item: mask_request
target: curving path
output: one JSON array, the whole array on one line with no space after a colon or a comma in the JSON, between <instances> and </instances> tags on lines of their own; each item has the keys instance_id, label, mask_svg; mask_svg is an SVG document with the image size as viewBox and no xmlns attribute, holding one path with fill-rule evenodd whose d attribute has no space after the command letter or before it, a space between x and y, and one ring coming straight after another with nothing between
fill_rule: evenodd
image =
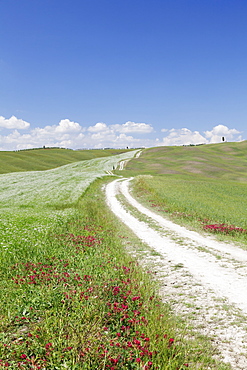
<instances>
[{"instance_id":1,"label":"curving path","mask_svg":"<svg viewBox=\"0 0 247 370\"><path fill-rule=\"evenodd\" d=\"M157 275L161 285L160 292L164 300L171 302L171 296L174 310L191 318L191 313L196 308L197 312L192 319L194 326L203 333L212 336L220 349L223 359L231 364L234 370L247 370L247 358L241 354L246 351L245 346L247 340L245 323L247 312L247 252L232 245L219 242L208 236L204 236L173 223L143 206L132 197L129 191L129 184L132 179L120 179L109 183L106 187L106 196L108 205L118 218L123 222L145 243L160 255L155 259L151 258L158 273ZM116 197L120 192L129 205L126 209ZM146 221L140 221L130 210L137 209L139 214L145 215ZM144 264L148 264L149 256ZM190 304L193 309L189 309Z\"/></svg>"}]
</instances>

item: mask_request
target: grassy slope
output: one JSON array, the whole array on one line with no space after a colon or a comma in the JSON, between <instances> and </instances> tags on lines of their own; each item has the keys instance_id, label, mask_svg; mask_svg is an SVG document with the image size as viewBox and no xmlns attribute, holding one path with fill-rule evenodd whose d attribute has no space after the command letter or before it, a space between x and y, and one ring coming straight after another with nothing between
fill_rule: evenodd
<instances>
[{"instance_id":1,"label":"grassy slope","mask_svg":"<svg viewBox=\"0 0 247 370\"><path fill-rule=\"evenodd\" d=\"M12 172L29 171L33 171L46 170L75 162L84 160L88 160L96 158L110 156L120 154L125 152L128 150L123 149L89 150L78 150L76 151L67 149L51 148L45 149L39 149L16 151L17 152L9 151L0 151L0 174Z\"/></svg>"},{"instance_id":2,"label":"grassy slope","mask_svg":"<svg viewBox=\"0 0 247 370\"><path fill-rule=\"evenodd\" d=\"M60 207L45 210L36 197L38 215L34 215L29 211L22 208L23 204L19 202L20 210L19 214L16 209L17 203L12 206L13 214L3 213L3 222L1 247L0 270L1 279L0 300L1 311L0 332L0 367L35 369L41 368L52 369L64 367L75 370L102 369L144 369L144 363L147 369L157 368L171 370L187 368L187 362L190 369L227 369L227 366L214 364L203 344L188 342L188 333L181 332L175 327L168 308L161 305L157 297L150 299L149 294L153 294L153 290L138 266L125 253L121 240L127 239L125 228L119 228L106 206L102 192L102 181L98 180L86 192L78 204L71 205L71 209L63 211L64 199L59 200ZM0 176L8 181L15 176L20 177L25 174L10 174ZM63 188L55 181L51 181L58 191ZM80 163L66 167L78 167ZM124 319L129 328L126 332ZM50 172L61 172L62 168ZM17 190L17 185L13 185L13 189ZM114 308L122 303L119 309ZM117 295L120 288L121 296ZM65 176L67 182L70 176ZM21 191L18 196L23 196Z\"/></svg>"},{"instance_id":3,"label":"grassy slope","mask_svg":"<svg viewBox=\"0 0 247 370\"><path fill-rule=\"evenodd\" d=\"M227 367L218 367L205 353L205 345L196 341L184 339L184 332L179 330L170 314L169 308L161 305L159 298L154 296L154 289L148 277L126 253L122 241L127 239L125 228L120 228L105 204L104 195L101 191L103 180L99 180L90 186L79 201L78 197L83 193L81 185L76 198L69 209L64 208L72 188L76 188L77 181L84 183L84 166L91 182L95 170L99 177L122 157L128 158L130 153L118 156L81 162L42 172L11 173L1 175L2 199L0 203L0 253L0 368L47 369L69 368L74 370L105 369L145 369L160 368L169 370L184 369L183 364L191 363L190 369L202 369L210 363L214 369L226 369ZM61 195L56 199L54 191ZM57 207L51 207L55 201Z\"/></svg>"},{"instance_id":4,"label":"grassy slope","mask_svg":"<svg viewBox=\"0 0 247 370\"><path fill-rule=\"evenodd\" d=\"M209 178L243 181L247 181L247 173L246 169L247 163L247 140L239 143L228 143L214 144L195 146L176 146L158 147L144 150L139 158L132 161L127 165L128 174L132 175L133 173L158 175L168 174L172 174L200 176L205 176Z\"/></svg>"},{"instance_id":5,"label":"grassy slope","mask_svg":"<svg viewBox=\"0 0 247 370\"><path fill-rule=\"evenodd\" d=\"M12 209L13 207L32 208L49 207L57 205L61 208L71 206L85 190L96 178L105 176L108 171L117 166L118 162L129 158L136 152L130 151L122 154L101 158L97 158L89 160L80 161L44 171L32 171L4 174L0 175L0 216L3 208Z\"/></svg>"},{"instance_id":6,"label":"grassy slope","mask_svg":"<svg viewBox=\"0 0 247 370\"><path fill-rule=\"evenodd\" d=\"M247 191L246 187L247 175L246 169L247 159L247 141L239 143L227 143L186 147L162 147L146 149L141 156L133 161L128 162L126 173L130 176L137 175L153 175L144 177L137 177L134 187L135 195L147 205L151 205L162 213L170 216L179 223L184 224L200 231L206 225L225 224L247 229L247 211L245 202ZM227 238L247 245L247 233L231 232ZM225 238L224 233L220 232L218 236Z\"/></svg>"}]
</instances>

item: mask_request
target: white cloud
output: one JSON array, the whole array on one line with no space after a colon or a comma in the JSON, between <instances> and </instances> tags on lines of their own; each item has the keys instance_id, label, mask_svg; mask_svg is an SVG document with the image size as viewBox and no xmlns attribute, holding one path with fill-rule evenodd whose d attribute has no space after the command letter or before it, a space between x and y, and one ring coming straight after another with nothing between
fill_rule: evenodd
<instances>
[{"instance_id":1,"label":"white cloud","mask_svg":"<svg viewBox=\"0 0 247 370\"><path fill-rule=\"evenodd\" d=\"M82 128L79 123L74 122L69 120L70 119L64 119L59 122L58 126L55 127L55 131L58 132L76 132L81 131Z\"/></svg>"},{"instance_id":2,"label":"white cloud","mask_svg":"<svg viewBox=\"0 0 247 370\"><path fill-rule=\"evenodd\" d=\"M229 129L228 127L221 124L216 126L210 131L205 131L204 133L207 139L209 139L210 143L216 143L221 142L223 136L226 140L229 141L237 140L238 141L242 139L242 138L239 131L235 129Z\"/></svg>"},{"instance_id":3,"label":"white cloud","mask_svg":"<svg viewBox=\"0 0 247 370\"><path fill-rule=\"evenodd\" d=\"M126 134L122 133L118 136L117 135L114 141L116 143L120 145L118 146L134 146L140 143L141 140L137 138L133 138L132 136L127 136Z\"/></svg>"},{"instance_id":4,"label":"white cloud","mask_svg":"<svg viewBox=\"0 0 247 370\"><path fill-rule=\"evenodd\" d=\"M186 128L181 128L183 129L172 129L167 131L168 135L164 137L163 137L162 141L157 144L160 145L169 146L174 145L181 145L198 144L207 143L207 139L201 135L198 131L192 131Z\"/></svg>"},{"instance_id":5,"label":"white cloud","mask_svg":"<svg viewBox=\"0 0 247 370\"><path fill-rule=\"evenodd\" d=\"M100 132L104 131L105 132L109 132L114 133L112 132L127 133L135 133L144 134L149 133L153 131L153 127L151 125L144 123L137 123L130 121L125 122L127 123L121 124L116 124L107 126L105 123L99 122L94 125L95 126L90 126L88 129L89 132Z\"/></svg>"},{"instance_id":6,"label":"white cloud","mask_svg":"<svg viewBox=\"0 0 247 370\"><path fill-rule=\"evenodd\" d=\"M138 123L127 121L126 123L120 124L108 125L102 122L97 122L94 126L90 126L87 130L88 134L87 146L92 148L107 147L135 147L140 145L141 141L142 140L126 134L134 133L132 134L145 134L149 133L154 130L152 126L144 123Z\"/></svg>"},{"instance_id":7,"label":"white cloud","mask_svg":"<svg viewBox=\"0 0 247 370\"><path fill-rule=\"evenodd\" d=\"M168 129L162 129L161 132L165 132L168 134L160 141L158 138L156 145L163 145L167 146L176 145L182 145L214 143L220 143L224 136L226 141L240 141L242 138L239 131L235 129L231 129L226 126L222 125L217 125L210 131L206 131L202 134L198 131L192 131L187 128L166 130Z\"/></svg>"},{"instance_id":8,"label":"white cloud","mask_svg":"<svg viewBox=\"0 0 247 370\"><path fill-rule=\"evenodd\" d=\"M106 131L102 132L99 132L95 133L90 136L92 140L107 140L105 139L110 140L114 140L115 136L113 133L112 135Z\"/></svg>"},{"instance_id":9,"label":"white cloud","mask_svg":"<svg viewBox=\"0 0 247 370\"><path fill-rule=\"evenodd\" d=\"M12 116L8 119L7 119L2 116L0 116L0 127L2 127L8 129L26 129L30 127L30 123L27 122L14 116Z\"/></svg>"},{"instance_id":10,"label":"white cloud","mask_svg":"<svg viewBox=\"0 0 247 370\"><path fill-rule=\"evenodd\" d=\"M108 129L106 124L104 123L98 122L100 123L97 123L93 126L89 126L88 131L91 132L107 131Z\"/></svg>"},{"instance_id":11,"label":"white cloud","mask_svg":"<svg viewBox=\"0 0 247 370\"><path fill-rule=\"evenodd\" d=\"M106 147L116 148L130 146L128 147L138 146L140 142L140 138L135 138L132 136L127 136L126 134L122 133L118 134L112 130L108 130L104 131L95 133L88 137L88 142L92 145L88 145L88 146L93 148Z\"/></svg>"},{"instance_id":12,"label":"white cloud","mask_svg":"<svg viewBox=\"0 0 247 370\"><path fill-rule=\"evenodd\" d=\"M46 126L43 128L36 128L32 130L32 131L35 136L44 137L61 137L61 135L63 135L67 133L70 134L77 133L83 131L83 128L77 123L69 120L69 119L65 119L60 121L58 125Z\"/></svg>"},{"instance_id":13,"label":"white cloud","mask_svg":"<svg viewBox=\"0 0 247 370\"><path fill-rule=\"evenodd\" d=\"M143 134L150 133L153 131L153 127L151 125L144 123L137 123L129 121L128 120L125 124L119 125L121 124L112 125L111 127L116 131L122 133L136 133Z\"/></svg>"},{"instance_id":14,"label":"white cloud","mask_svg":"<svg viewBox=\"0 0 247 370\"><path fill-rule=\"evenodd\" d=\"M64 147L73 149L88 148L96 148L109 147L113 148L132 147L151 147L165 145L181 145L198 144L216 142L221 142L222 135L229 141L241 140L240 132L235 129L231 129L223 125L217 125L210 131L205 131L203 134L198 131L192 131L187 128L166 130L168 129L161 129L162 136L155 139L151 137L150 133L154 131L151 125L144 123L136 123L131 121L121 124L107 125L106 123L100 122L88 127L82 127L79 123L66 119L62 119L58 124L50 125L43 127L29 128L30 124L13 116L8 121L4 117L0 117L0 126L10 129L9 134L0 136L0 150L16 150L28 148L35 148L44 146L57 147ZM19 129L27 128L26 132L22 134Z\"/></svg>"},{"instance_id":15,"label":"white cloud","mask_svg":"<svg viewBox=\"0 0 247 370\"><path fill-rule=\"evenodd\" d=\"M63 140L67 140L69 137L73 138L77 137L80 133L84 131L85 129L80 126L79 123L74 122L69 120L70 119L65 119L60 121L58 125L46 126L44 128L40 128L38 127L32 130L31 131L32 136L33 138L46 140L53 141L55 140L59 142Z\"/></svg>"},{"instance_id":16,"label":"white cloud","mask_svg":"<svg viewBox=\"0 0 247 370\"><path fill-rule=\"evenodd\" d=\"M55 146L73 148L71 149L84 148L93 148L110 147L112 148L140 146L141 140L125 133L129 131L142 132L148 132L152 129L150 125L142 124L136 124L133 122L126 122L126 124L120 125L108 125L101 122L97 123L93 126L89 126L87 129L82 127L79 123L74 122L67 119L63 119L56 125L51 125L41 128L40 126L30 130L27 134L23 135L17 130L12 131L9 135L0 137L1 141L1 146L0 150L18 150L27 148L40 147L44 146L49 147Z\"/></svg>"},{"instance_id":17,"label":"white cloud","mask_svg":"<svg viewBox=\"0 0 247 370\"><path fill-rule=\"evenodd\" d=\"M8 135L0 137L1 141L1 146L0 150L18 150L28 148L40 147L44 146L53 146L73 148L77 148L81 146L81 141L84 137L83 131L86 130L78 124L80 123L73 122L68 119L63 119L57 124L59 125L46 126L43 128L38 127L30 130L27 134L20 134L18 130L14 130Z\"/></svg>"}]
</instances>

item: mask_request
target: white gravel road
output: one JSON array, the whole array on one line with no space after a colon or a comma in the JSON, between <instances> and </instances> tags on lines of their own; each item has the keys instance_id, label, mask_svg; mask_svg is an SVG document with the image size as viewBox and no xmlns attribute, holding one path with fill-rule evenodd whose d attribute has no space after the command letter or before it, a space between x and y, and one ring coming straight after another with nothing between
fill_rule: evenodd
<instances>
[{"instance_id":1,"label":"white gravel road","mask_svg":"<svg viewBox=\"0 0 247 370\"><path fill-rule=\"evenodd\" d=\"M235 246L217 241L210 236L204 236L175 224L141 205L129 193L129 187L130 179L118 179L108 184L105 190L108 204L111 209L141 240L158 253L155 257L153 253L135 253L135 258L139 257L143 264L148 266L152 264L160 284L160 293L163 300L169 302L176 313L180 314L187 320L193 323L195 329L210 337L220 353L222 359L231 365L233 370L247 370L246 350L247 340L247 263L247 252ZM115 197L121 193L129 204L127 208ZM138 210L138 214L145 215L146 221L140 221L131 209Z\"/></svg>"}]
</instances>

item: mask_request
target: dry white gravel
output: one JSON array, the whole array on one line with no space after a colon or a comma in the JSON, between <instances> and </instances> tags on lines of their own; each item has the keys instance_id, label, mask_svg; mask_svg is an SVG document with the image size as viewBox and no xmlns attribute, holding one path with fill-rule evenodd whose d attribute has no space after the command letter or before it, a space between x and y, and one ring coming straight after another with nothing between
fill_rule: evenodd
<instances>
[{"instance_id":1,"label":"dry white gravel","mask_svg":"<svg viewBox=\"0 0 247 370\"><path fill-rule=\"evenodd\" d=\"M197 331L210 337L214 345L220 352L223 361L230 364L234 370L247 370L247 364L247 284L247 252L235 246L217 241L210 236L204 236L175 224L141 205L130 195L129 188L130 179L118 179L108 184L105 189L106 193L107 203L111 209L148 247L145 253L136 251L135 257L140 259L144 266L153 266L157 278L160 284L160 292L162 299L170 304L176 313L183 316ZM119 200L118 194L122 194L129 204L127 208ZM137 215L133 213L133 209L137 209L139 215L145 216L145 221L140 221Z\"/></svg>"}]
</instances>

